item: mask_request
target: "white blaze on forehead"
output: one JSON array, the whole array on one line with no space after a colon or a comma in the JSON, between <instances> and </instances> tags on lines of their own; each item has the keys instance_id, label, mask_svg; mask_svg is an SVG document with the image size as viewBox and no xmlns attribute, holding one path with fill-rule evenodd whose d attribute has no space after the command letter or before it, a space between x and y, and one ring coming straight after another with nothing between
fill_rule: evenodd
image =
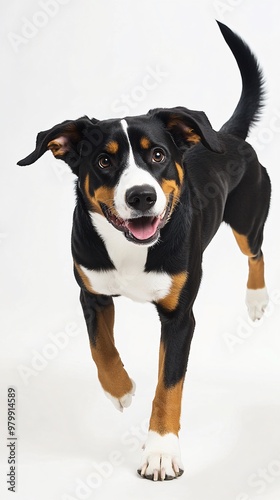
<instances>
[{"instance_id":1,"label":"white blaze on forehead","mask_svg":"<svg viewBox=\"0 0 280 500\"><path fill-rule=\"evenodd\" d=\"M157 196L157 200L151 211L153 216L160 216L163 212L166 206L167 201L164 193L161 187L155 178L147 171L137 165L134 156L128 133L128 123L123 119L120 123L128 142L129 150L126 168L121 175L119 182L115 190L115 207L121 218L126 219L131 218L132 209L127 206L125 197L127 190L135 186L148 185L154 188Z\"/></svg>"}]
</instances>

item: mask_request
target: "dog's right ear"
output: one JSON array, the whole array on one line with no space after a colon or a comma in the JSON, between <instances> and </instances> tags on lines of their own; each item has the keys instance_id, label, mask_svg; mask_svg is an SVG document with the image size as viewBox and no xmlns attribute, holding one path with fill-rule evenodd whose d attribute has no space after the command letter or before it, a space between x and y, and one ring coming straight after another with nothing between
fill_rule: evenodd
<instances>
[{"instance_id":1,"label":"dog's right ear","mask_svg":"<svg viewBox=\"0 0 280 500\"><path fill-rule=\"evenodd\" d=\"M46 131L40 132L37 136L35 150L25 158L16 163L21 166L30 165L39 159L47 150L51 150L55 158L64 160L70 167L75 174L78 175L79 162L81 155L81 151L86 132L86 130L99 120L91 120L87 116L74 120L67 120L57 125Z\"/></svg>"}]
</instances>

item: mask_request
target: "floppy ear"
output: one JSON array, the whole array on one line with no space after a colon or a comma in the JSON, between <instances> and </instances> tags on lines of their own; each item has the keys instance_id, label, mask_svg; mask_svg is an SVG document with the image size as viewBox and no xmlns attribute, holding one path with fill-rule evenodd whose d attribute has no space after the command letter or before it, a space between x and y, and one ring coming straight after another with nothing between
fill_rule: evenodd
<instances>
[{"instance_id":1,"label":"floppy ear","mask_svg":"<svg viewBox=\"0 0 280 500\"><path fill-rule=\"evenodd\" d=\"M79 166L79 162L82 144L82 140L84 139L84 134L88 127L93 125L98 120L90 120L87 116L74 120L67 120L46 131L40 132L37 136L35 150L25 158L16 163L21 166L30 165L39 159L47 150L51 150L55 158L64 160L77 175L77 167Z\"/></svg>"},{"instance_id":2,"label":"floppy ear","mask_svg":"<svg viewBox=\"0 0 280 500\"><path fill-rule=\"evenodd\" d=\"M200 142L207 148L214 152L219 153L223 153L223 146L216 131L214 131L205 113L201 111L195 111L182 107L174 107L176 108L164 109L157 109L149 111L150 114L160 119L171 134L179 147L189 147Z\"/></svg>"}]
</instances>

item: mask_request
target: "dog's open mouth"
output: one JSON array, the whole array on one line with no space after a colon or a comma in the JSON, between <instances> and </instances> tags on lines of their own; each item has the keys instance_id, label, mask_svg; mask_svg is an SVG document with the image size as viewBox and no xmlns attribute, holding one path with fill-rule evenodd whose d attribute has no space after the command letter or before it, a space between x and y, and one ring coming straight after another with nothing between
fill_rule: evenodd
<instances>
[{"instance_id":1,"label":"dog's open mouth","mask_svg":"<svg viewBox=\"0 0 280 500\"><path fill-rule=\"evenodd\" d=\"M125 235L128 240L140 244L145 244L153 242L158 239L160 230L166 223L170 214L172 200L170 199L166 208L162 214L156 217L152 216L144 216L132 218L126 220L122 219L110 210L105 204L101 204L103 212L109 222L117 229L124 232Z\"/></svg>"}]
</instances>

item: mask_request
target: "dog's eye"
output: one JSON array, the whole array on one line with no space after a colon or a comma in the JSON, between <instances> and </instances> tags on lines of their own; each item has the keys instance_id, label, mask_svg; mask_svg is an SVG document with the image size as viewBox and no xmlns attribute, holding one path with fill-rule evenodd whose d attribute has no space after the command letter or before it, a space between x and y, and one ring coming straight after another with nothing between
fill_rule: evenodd
<instances>
[{"instance_id":1,"label":"dog's eye","mask_svg":"<svg viewBox=\"0 0 280 500\"><path fill-rule=\"evenodd\" d=\"M109 157L105 155L99 157L98 161L98 165L101 169L105 169L111 166L111 161Z\"/></svg>"},{"instance_id":2,"label":"dog's eye","mask_svg":"<svg viewBox=\"0 0 280 500\"><path fill-rule=\"evenodd\" d=\"M162 163L165 159L165 154L162 149L157 148L153 150L152 157L152 161L158 163Z\"/></svg>"}]
</instances>

